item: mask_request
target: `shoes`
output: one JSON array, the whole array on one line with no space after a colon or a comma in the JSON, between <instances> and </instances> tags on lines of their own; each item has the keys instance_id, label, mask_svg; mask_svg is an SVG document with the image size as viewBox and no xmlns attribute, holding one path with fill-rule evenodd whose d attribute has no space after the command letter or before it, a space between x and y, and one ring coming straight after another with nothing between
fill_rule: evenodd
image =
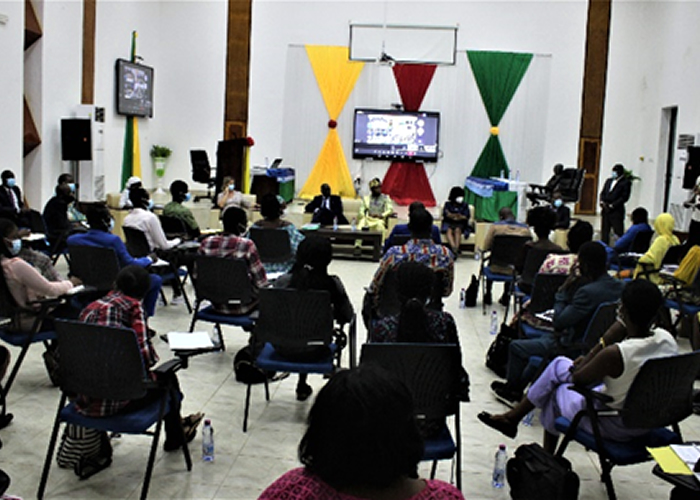
<instances>
[{"instance_id":1,"label":"shoes","mask_svg":"<svg viewBox=\"0 0 700 500\"><path fill-rule=\"evenodd\" d=\"M522 400L523 395L522 391L513 388L506 383L495 381L491 385L492 390L498 399L505 403L507 405L511 407Z\"/></svg>"},{"instance_id":2,"label":"shoes","mask_svg":"<svg viewBox=\"0 0 700 500\"><path fill-rule=\"evenodd\" d=\"M510 296L505 294L500 297L499 302L502 306L507 307L510 301Z\"/></svg>"},{"instance_id":3,"label":"shoes","mask_svg":"<svg viewBox=\"0 0 700 500\"><path fill-rule=\"evenodd\" d=\"M517 435L518 430L517 425L508 422L504 420L499 420L494 418L494 416L487 412L480 412L477 417L480 421L486 425L500 432L509 438L514 439Z\"/></svg>"},{"instance_id":4,"label":"shoes","mask_svg":"<svg viewBox=\"0 0 700 500\"><path fill-rule=\"evenodd\" d=\"M198 413L192 414L182 419L182 426L185 442L189 443L194 439L197 433L197 428L204 416L204 413ZM175 451L181 448L183 443L178 440L172 439L166 439L164 446L164 451L168 452Z\"/></svg>"},{"instance_id":5,"label":"shoes","mask_svg":"<svg viewBox=\"0 0 700 500\"><path fill-rule=\"evenodd\" d=\"M483 303L486 305L491 305L492 303L492 294L489 292L487 292L483 297Z\"/></svg>"},{"instance_id":6,"label":"shoes","mask_svg":"<svg viewBox=\"0 0 700 500\"><path fill-rule=\"evenodd\" d=\"M157 332L153 329L149 327L147 327L147 337L150 339L154 338L156 336Z\"/></svg>"},{"instance_id":7,"label":"shoes","mask_svg":"<svg viewBox=\"0 0 700 500\"><path fill-rule=\"evenodd\" d=\"M297 386L296 392L296 399L299 401L306 401L313 392L312 387L307 384Z\"/></svg>"},{"instance_id":8,"label":"shoes","mask_svg":"<svg viewBox=\"0 0 700 500\"><path fill-rule=\"evenodd\" d=\"M168 343L168 339L167 334L163 334L159 335L159 337L161 340L167 344Z\"/></svg>"},{"instance_id":9,"label":"shoes","mask_svg":"<svg viewBox=\"0 0 700 500\"><path fill-rule=\"evenodd\" d=\"M177 296L173 296L170 302L170 304L174 306L177 305L181 305L185 303L183 295L179 295Z\"/></svg>"}]
</instances>

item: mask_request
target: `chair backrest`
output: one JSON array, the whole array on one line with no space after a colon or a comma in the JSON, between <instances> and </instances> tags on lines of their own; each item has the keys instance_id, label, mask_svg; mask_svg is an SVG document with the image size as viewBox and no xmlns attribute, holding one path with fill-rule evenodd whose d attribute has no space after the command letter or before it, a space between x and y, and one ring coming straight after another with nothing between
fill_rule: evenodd
<instances>
[{"instance_id":1,"label":"chair backrest","mask_svg":"<svg viewBox=\"0 0 700 500\"><path fill-rule=\"evenodd\" d=\"M10 291L2 268L0 266L0 317L9 318L13 320L13 324L9 328L18 328L19 326L17 322L20 309Z\"/></svg>"},{"instance_id":2,"label":"chair backrest","mask_svg":"<svg viewBox=\"0 0 700 500\"><path fill-rule=\"evenodd\" d=\"M639 253L643 254L649 249L650 245L654 232L651 230L644 230L636 233L630 246L630 252L635 253Z\"/></svg>"},{"instance_id":3,"label":"chair backrest","mask_svg":"<svg viewBox=\"0 0 700 500\"><path fill-rule=\"evenodd\" d=\"M587 326L582 338L582 343L585 345L584 350L590 350L593 346L599 342L603 334L612 326L616 319L618 304L617 302L606 302L599 305L596 309Z\"/></svg>"},{"instance_id":4,"label":"chair backrest","mask_svg":"<svg viewBox=\"0 0 700 500\"><path fill-rule=\"evenodd\" d=\"M278 347L304 347L312 345L330 345L333 329L333 317L330 296L328 291L266 288L259 291L259 317L256 323L255 334L259 342L269 342Z\"/></svg>"},{"instance_id":5,"label":"chair backrest","mask_svg":"<svg viewBox=\"0 0 700 500\"><path fill-rule=\"evenodd\" d=\"M32 233L42 233L46 234L47 232L43 217L41 213L32 209L27 212L27 217L30 229Z\"/></svg>"},{"instance_id":6,"label":"chair backrest","mask_svg":"<svg viewBox=\"0 0 700 500\"><path fill-rule=\"evenodd\" d=\"M62 391L66 393L75 393L98 399L121 400L138 399L146 395L145 383L148 379L134 330L58 320L56 324L58 347L60 353L59 378Z\"/></svg>"},{"instance_id":7,"label":"chair backrest","mask_svg":"<svg viewBox=\"0 0 700 500\"><path fill-rule=\"evenodd\" d=\"M543 262L544 262L548 255L553 254L559 254L570 253L563 250L556 250L537 248L530 248L525 259L519 281L528 285L532 284Z\"/></svg>"},{"instance_id":8,"label":"chair backrest","mask_svg":"<svg viewBox=\"0 0 700 500\"><path fill-rule=\"evenodd\" d=\"M378 317L382 317L398 315L401 311L401 303L399 297L399 288L397 274L399 265L392 267L386 271L380 288L378 292L378 302L377 313ZM445 288L446 272L441 270L435 271L435 279L428 307L432 309L439 310L443 310L443 304L442 299Z\"/></svg>"},{"instance_id":9,"label":"chair backrest","mask_svg":"<svg viewBox=\"0 0 700 500\"><path fill-rule=\"evenodd\" d=\"M247 263L243 260L211 256L197 256L195 260L195 270L193 282L196 295L198 301L207 300L214 304L246 304L252 302L253 294Z\"/></svg>"},{"instance_id":10,"label":"chair backrest","mask_svg":"<svg viewBox=\"0 0 700 500\"><path fill-rule=\"evenodd\" d=\"M411 235L409 234L402 235L404 234L400 235L396 235L392 237L392 246L401 246L405 244L411 239Z\"/></svg>"},{"instance_id":11,"label":"chair backrest","mask_svg":"<svg viewBox=\"0 0 700 500\"><path fill-rule=\"evenodd\" d=\"M648 428L665 427L678 422L692 414L693 406L693 390L694 382L698 374L700 365L700 351L690 353L647 360L642 366L635 378L626 397L622 414L623 425L630 428Z\"/></svg>"},{"instance_id":12,"label":"chair backrest","mask_svg":"<svg viewBox=\"0 0 700 500\"><path fill-rule=\"evenodd\" d=\"M523 246L532 239L530 236L508 235L496 235L493 239L490 252L489 265L495 265L505 267L515 265L521 254Z\"/></svg>"},{"instance_id":13,"label":"chair backrest","mask_svg":"<svg viewBox=\"0 0 700 500\"><path fill-rule=\"evenodd\" d=\"M679 264L689 249L684 245L676 245L669 247L667 251L662 260L662 265Z\"/></svg>"},{"instance_id":14,"label":"chair backrest","mask_svg":"<svg viewBox=\"0 0 700 500\"><path fill-rule=\"evenodd\" d=\"M192 170L192 179L194 182L205 183L209 183L211 179L211 167L209 161L207 152L204 150L190 150L190 155Z\"/></svg>"},{"instance_id":15,"label":"chair backrest","mask_svg":"<svg viewBox=\"0 0 700 500\"><path fill-rule=\"evenodd\" d=\"M562 196L562 200L565 202L577 202L579 199L584 180L585 170L583 169L567 168L562 171L562 173L558 189Z\"/></svg>"},{"instance_id":16,"label":"chair backrest","mask_svg":"<svg viewBox=\"0 0 700 500\"><path fill-rule=\"evenodd\" d=\"M249 234L250 238L255 244L262 262L267 263L276 263L289 261L292 257L292 253L289 233L283 229L278 229L251 227Z\"/></svg>"},{"instance_id":17,"label":"chair backrest","mask_svg":"<svg viewBox=\"0 0 700 500\"><path fill-rule=\"evenodd\" d=\"M555 297L556 293L566 280L569 275L563 274L549 274L537 273L533 281L532 291L528 310L534 313L544 312L554 307Z\"/></svg>"},{"instance_id":18,"label":"chair backrest","mask_svg":"<svg viewBox=\"0 0 700 500\"><path fill-rule=\"evenodd\" d=\"M144 232L135 228L122 226L122 229L126 238L126 247L130 255L136 258L147 256L151 250L148 241Z\"/></svg>"},{"instance_id":19,"label":"chair backrest","mask_svg":"<svg viewBox=\"0 0 700 500\"><path fill-rule=\"evenodd\" d=\"M415 411L418 419L434 419L453 414L457 408L454 396L458 382L461 357L459 346L452 344L371 343L362 345L361 364L374 363L394 374L404 382L413 396Z\"/></svg>"},{"instance_id":20,"label":"chair backrest","mask_svg":"<svg viewBox=\"0 0 700 500\"><path fill-rule=\"evenodd\" d=\"M108 290L112 288L120 268L116 254L112 248L101 247L82 245L69 245L70 263L71 274L81 279L83 284L94 287L98 290Z\"/></svg>"},{"instance_id":21,"label":"chair backrest","mask_svg":"<svg viewBox=\"0 0 700 500\"><path fill-rule=\"evenodd\" d=\"M187 229L183 220L179 218L165 215L160 215L159 218L161 225L164 232L167 236L174 235L179 235L187 233Z\"/></svg>"}]
</instances>

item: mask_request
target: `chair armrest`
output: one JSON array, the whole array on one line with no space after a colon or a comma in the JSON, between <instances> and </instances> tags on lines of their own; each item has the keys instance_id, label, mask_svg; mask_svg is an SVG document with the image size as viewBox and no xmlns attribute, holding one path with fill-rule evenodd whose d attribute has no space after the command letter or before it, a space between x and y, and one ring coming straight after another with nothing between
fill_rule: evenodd
<instances>
[{"instance_id":1,"label":"chair armrest","mask_svg":"<svg viewBox=\"0 0 700 500\"><path fill-rule=\"evenodd\" d=\"M28 305L36 305L41 306L42 310L62 304L66 299L63 297L57 297L55 298L47 298L35 300L27 302ZM36 314L39 312L35 310L29 309Z\"/></svg>"},{"instance_id":2,"label":"chair armrest","mask_svg":"<svg viewBox=\"0 0 700 500\"><path fill-rule=\"evenodd\" d=\"M612 397L606 394L593 390L589 387L579 385L575 384L569 386L570 390L577 392L582 395L588 400L596 400L604 404L609 403L613 401ZM610 411L610 408L605 408L604 411Z\"/></svg>"},{"instance_id":3,"label":"chair armrest","mask_svg":"<svg viewBox=\"0 0 700 500\"><path fill-rule=\"evenodd\" d=\"M170 373L174 373L178 371L182 366L182 360L178 358L173 358L159 365L150 371L159 375L164 375Z\"/></svg>"}]
</instances>

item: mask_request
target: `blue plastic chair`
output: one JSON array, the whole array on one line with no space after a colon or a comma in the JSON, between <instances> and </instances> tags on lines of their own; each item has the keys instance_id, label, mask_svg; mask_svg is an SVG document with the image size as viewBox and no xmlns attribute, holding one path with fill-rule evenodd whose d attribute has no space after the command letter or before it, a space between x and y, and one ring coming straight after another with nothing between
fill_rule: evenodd
<instances>
[{"instance_id":1,"label":"blue plastic chair","mask_svg":"<svg viewBox=\"0 0 700 500\"><path fill-rule=\"evenodd\" d=\"M461 436L459 402L455 395L457 390L461 363L460 346L453 344L371 343L362 345L361 363L375 363L398 376L406 385L413 396L416 416L419 422L423 420L442 420L441 429L434 435L424 438L424 452L422 461L432 461L431 478L435 477L438 460L456 460L456 485L461 491ZM447 416L454 416L454 433L450 431L447 421Z\"/></svg>"},{"instance_id":2,"label":"blue plastic chair","mask_svg":"<svg viewBox=\"0 0 700 500\"><path fill-rule=\"evenodd\" d=\"M262 289L260 295L259 318L254 331L254 345L262 347L255 361L256 366L265 371L275 371L308 374L331 374L341 363L337 345L333 343L333 319L330 295L327 291L283 289ZM247 427L251 393L251 383L247 387L244 415L243 432L247 432ZM264 383L266 400L269 401L269 388L267 378ZM318 351L305 357L304 351ZM298 353L293 356L288 353Z\"/></svg>"},{"instance_id":3,"label":"blue plastic chair","mask_svg":"<svg viewBox=\"0 0 700 500\"><path fill-rule=\"evenodd\" d=\"M604 405L611 400L609 396L583 388L572 386L573 390L580 392L586 397L587 407L576 415L572 422L561 416L555 422L556 429L566 434L556 454L562 457L570 441L574 440L598 454L602 472L601 479L604 483L610 500L617 499L610 472L615 465L630 465L644 462L652 459L646 448L664 446L682 442L679 422L692 414L693 385L700 365L700 351L682 355L648 360L644 363L631 386L621 410L613 410ZM621 442L603 438L599 427L600 421L613 416L622 418L623 426L634 429L648 429L649 433L629 441ZM585 415L590 421L594 433L588 433L578 426Z\"/></svg>"},{"instance_id":4,"label":"blue plastic chair","mask_svg":"<svg viewBox=\"0 0 700 500\"><path fill-rule=\"evenodd\" d=\"M250 332L255 325L257 311L250 314L240 315L229 315L218 312L212 304L200 309L202 304L205 300L213 304L248 304L254 300L253 290L248 273L248 266L244 260L209 256L198 256L195 260L195 274L193 281L196 296L190 328L190 332L194 331L196 321L203 321L214 323L218 336L219 349L226 350L221 328L222 324L239 327L245 331Z\"/></svg>"},{"instance_id":5,"label":"blue plastic chair","mask_svg":"<svg viewBox=\"0 0 700 500\"><path fill-rule=\"evenodd\" d=\"M486 281L514 283L517 276L515 268L515 265L520 256L523 247L527 242L531 240L531 236L501 235L496 235L493 239L490 250L488 254L482 255L479 278L482 284L482 313L486 316L486 305L483 301L483 298L486 294ZM509 268L513 271L509 274L494 273L490 268L494 265L505 268ZM506 317L509 308L506 308Z\"/></svg>"},{"instance_id":6,"label":"blue plastic chair","mask_svg":"<svg viewBox=\"0 0 700 500\"><path fill-rule=\"evenodd\" d=\"M179 401L181 396L173 384L166 385L155 381L147 374L133 330L73 322L57 321L58 347L61 354L61 362L59 370L60 386L62 392L54 422L37 495L42 500L45 490L61 422L102 431L125 434L146 434L153 435L140 498L147 498L152 471L164 417L168 412L172 401ZM159 391L159 397L143 408L129 412L123 411L112 416L98 417L88 417L78 412L74 402L68 402L68 395L83 394L95 399L114 400L137 400L147 396L148 391ZM162 376L174 372L180 367L180 360L170 360L153 371ZM182 449L188 472L192 466L189 450L183 432L182 437ZM155 424L155 432L149 431ZM163 380L169 377L158 377Z\"/></svg>"}]
</instances>

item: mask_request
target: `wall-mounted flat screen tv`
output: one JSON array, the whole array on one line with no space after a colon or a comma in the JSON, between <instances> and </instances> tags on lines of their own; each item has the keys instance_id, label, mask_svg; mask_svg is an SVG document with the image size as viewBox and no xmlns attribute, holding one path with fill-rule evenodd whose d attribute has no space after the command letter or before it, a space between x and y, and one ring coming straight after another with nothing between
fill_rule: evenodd
<instances>
[{"instance_id":1,"label":"wall-mounted flat screen tv","mask_svg":"<svg viewBox=\"0 0 700 500\"><path fill-rule=\"evenodd\" d=\"M153 68L128 61L119 58L116 62L116 105L118 114L130 116L153 117L153 82L154 72Z\"/></svg>"},{"instance_id":2,"label":"wall-mounted flat screen tv","mask_svg":"<svg viewBox=\"0 0 700 500\"><path fill-rule=\"evenodd\" d=\"M439 131L440 113L423 111L413 112L397 110L382 110L359 108L355 109L353 143L353 159L397 160L408 161L437 162L439 149Z\"/></svg>"}]
</instances>

